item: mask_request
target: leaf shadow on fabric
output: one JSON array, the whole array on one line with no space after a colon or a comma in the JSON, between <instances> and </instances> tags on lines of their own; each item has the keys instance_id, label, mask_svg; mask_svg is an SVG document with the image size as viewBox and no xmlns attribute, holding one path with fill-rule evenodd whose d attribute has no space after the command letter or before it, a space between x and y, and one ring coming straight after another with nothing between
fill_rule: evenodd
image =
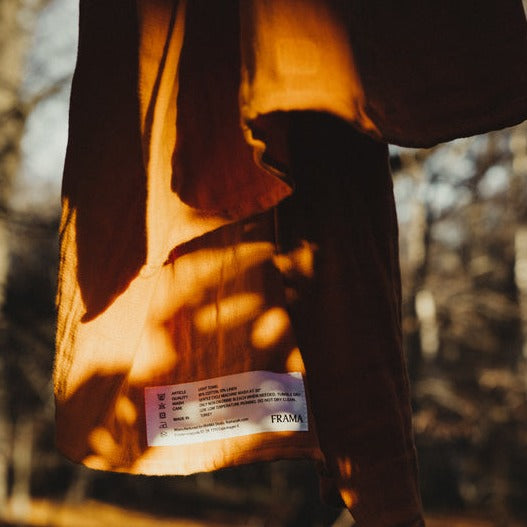
<instances>
[{"instance_id":1,"label":"leaf shadow on fabric","mask_svg":"<svg viewBox=\"0 0 527 527\"><path fill-rule=\"evenodd\" d=\"M145 388L204 380L247 371L303 372L303 363L287 316L280 273L273 263L272 214L266 214L246 222L228 225L175 249L163 269L151 301L141 339L128 367L117 365L112 369L101 353L100 364L91 364L84 377L57 406L59 448L69 457L93 468L137 473L180 474L284 457L310 457L321 460L311 415L309 432L262 432L203 443L164 447L151 447L146 444ZM221 419L236 417L234 409L226 409Z\"/></svg>"}]
</instances>

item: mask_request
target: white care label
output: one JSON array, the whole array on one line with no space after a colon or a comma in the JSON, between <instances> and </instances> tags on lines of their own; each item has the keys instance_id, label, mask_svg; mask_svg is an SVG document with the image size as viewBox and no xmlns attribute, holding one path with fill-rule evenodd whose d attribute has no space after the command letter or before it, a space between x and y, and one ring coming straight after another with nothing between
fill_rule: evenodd
<instances>
[{"instance_id":1,"label":"white care label","mask_svg":"<svg viewBox=\"0 0 527 527\"><path fill-rule=\"evenodd\" d=\"M147 446L173 446L197 443L218 439L249 435L264 432L295 431L308 431L307 404L302 376L300 372L284 373L277 373L265 371L253 371L189 383L145 388L145 399L147 438Z\"/></svg>"}]
</instances>

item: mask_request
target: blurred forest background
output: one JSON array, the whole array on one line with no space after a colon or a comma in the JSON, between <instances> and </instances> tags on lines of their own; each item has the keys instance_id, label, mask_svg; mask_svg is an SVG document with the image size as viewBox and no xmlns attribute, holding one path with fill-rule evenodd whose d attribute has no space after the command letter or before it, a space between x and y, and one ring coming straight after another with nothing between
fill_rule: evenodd
<instances>
[{"instance_id":1,"label":"blurred forest background","mask_svg":"<svg viewBox=\"0 0 527 527\"><path fill-rule=\"evenodd\" d=\"M279 462L180 478L149 478L94 472L72 465L55 453L53 442L53 404L51 380L54 340L54 304L60 181L66 138L68 96L76 52L77 8L73 0L0 0L0 524L43 525L150 525L351 526L350 518L319 503L317 479L309 462ZM443 144L427 151L391 147L391 154L401 231L401 251L404 291L404 331L414 398L416 438L420 457L423 498L433 526L465 525L443 515L455 512L475 519L470 525L527 526L527 124L518 127ZM125 509L144 512L126 517Z\"/></svg>"}]
</instances>

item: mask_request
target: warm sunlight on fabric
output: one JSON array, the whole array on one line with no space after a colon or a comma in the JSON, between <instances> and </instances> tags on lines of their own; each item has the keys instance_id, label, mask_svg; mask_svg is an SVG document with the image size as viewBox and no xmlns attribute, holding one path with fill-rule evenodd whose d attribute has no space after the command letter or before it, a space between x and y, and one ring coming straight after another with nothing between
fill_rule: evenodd
<instances>
[{"instance_id":1,"label":"warm sunlight on fabric","mask_svg":"<svg viewBox=\"0 0 527 527\"><path fill-rule=\"evenodd\" d=\"M300 246L287 254L279 254L274 257L275 264L281 272L287 275L292 273L301 275L307 278L312 278L314 274L314 256L317 250L317 248L315 244L302 240Z\"/></svg>"},{"instance_id":2,"label":"warm sunlight on fabric","mask_svg":"<svg viewBox=\"0 0 527 527\"><path fill-rule=\"evenodd\" d=\"M339 470L342 477L347 478L351 477L353 470L352 471L352 466L351 459L348 457L344 458L341 458L337 460Z\"/></svg>"},{"instance_id":3,"label":"warm sunlight on fabric","mask_svg":"<svg viewBox=\"0 0 527 527\"><path fill-rule=\"evenodd\" d=\"M115 411L116 419L123 422L127 425L132 426L137 420L137 411L132 401L128 398L124 396L120 396L117 401Z\"/></svg>"},{"instance_id":4,"label":"warm sunlight on fabric","mask_svg":"<svg viewBox=\"0 0 527 527\"><path fill-rule=\"evenodd\" d=\"M261 295L253 293L246 293L232 296L224 299L217 303L204 306L197 311L194 320L196 327L201 331L205 333L214 332L222 327L227 328L242 324L249 320L254 316L254 312L262 305L263 299Z\"/></svg>"},{"instance_id":5,"label":"warm sunlight on fabric","mask_svg":"<svg viewBox=\"0 0 527 527\"><path fill-rule=\"evenodd\" d=\"M304 365L300 351L298 347L297 347L292 350L287 358L286 363L286 367L288 371L299 371L305 374L305 369Z\"/></svg>"},{"instance_id":6,"label":"warm sunlight on fabric","mask_svg":"<svg viewBox=\"0 0 527 527\"><path fill-rule=\"evenodd\" d=\"M357 494L355 493L347 483L353 474L353 469L351 459L347 457L337 459L338 468L339 472L339 479L345 483L339 486L340 493L343 500L348 508L349 508L357 504L358 498Z\"/></svg>"},{"instance_id":7,"label":"warm sunlight on fabric","mask_svg":"<svg viewBox=\"0 0 527 527\"><path fill-rule=\"evenodd\" d=\"M281 307L275 307L268 310L256 320L252 328L251 341L255 348L262 349L269 347L276 343L284 334L289 328L289 320L288 315L285 309Z\"/></svg>"},{"instance_id":8,"label":"warm sunlight on fabric","mask_svg":"<svg viewBox=\"0 0 527 527\"><path fill-rule=\"evenodd\" d=\"M89 435L88 441L93 450L101 460L101 465L105 459L113 457L119 449L119 447L111 433L107 428L101 427L97 427ZM108 466L107 462L105 466Z\"/></svg>"}]
</instances>

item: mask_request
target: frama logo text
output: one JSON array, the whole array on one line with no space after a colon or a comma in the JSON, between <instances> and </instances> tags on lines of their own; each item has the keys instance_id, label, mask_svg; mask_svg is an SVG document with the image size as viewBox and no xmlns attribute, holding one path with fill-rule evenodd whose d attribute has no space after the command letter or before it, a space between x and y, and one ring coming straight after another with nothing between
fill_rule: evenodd
<instances>
[{"instance_id":1,"label":"frama logo text","mask_svg":"<svg viewBox=\"0 0 527 527\"><path fill-rule=\"evenodd\" d=\"M304 423L303 418L301 414L288 414L284 413L282 414L271 414L271 422L274 423L288 423L292 422L299 423Z\"/></svg>"}]
</instances>

